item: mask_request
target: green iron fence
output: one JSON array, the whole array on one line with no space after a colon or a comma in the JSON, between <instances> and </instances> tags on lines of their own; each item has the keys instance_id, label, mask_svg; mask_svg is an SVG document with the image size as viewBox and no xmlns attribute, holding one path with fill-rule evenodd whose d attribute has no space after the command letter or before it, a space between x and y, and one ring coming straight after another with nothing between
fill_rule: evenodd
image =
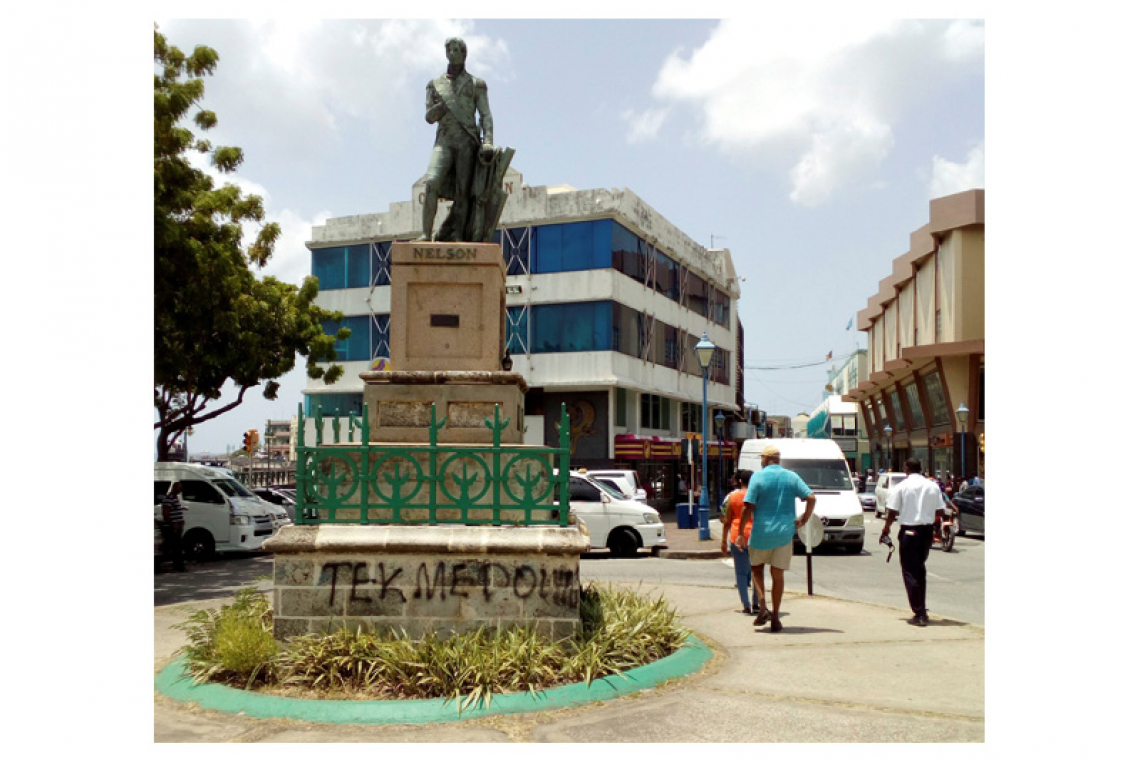
<instances>
[{"instance_id":1,"label":"green iron fence","mask_svg":"<svg viewBox=\"0 0 1140 760\"><path fill-rule=\"evenodd\" d=\"M368 407L366 403L361 416L331 417L333 442L324 442L325 417L319 406L312 418L316 427L316 444L309 447L305 441L305 416L298 405L297 486L296 523L301 524L381 524L568 525L568 499L558 500L558 494L568 494L570 441L567 408L562 404L558 448L502 444L501 435L511 419L501 420L497 405L493 417L483 420L492 433L491 445L438 443L438 433L448 420L437 420L435 404L431 408L427 443L370 443Z\"/></svg>"}]
</instances>

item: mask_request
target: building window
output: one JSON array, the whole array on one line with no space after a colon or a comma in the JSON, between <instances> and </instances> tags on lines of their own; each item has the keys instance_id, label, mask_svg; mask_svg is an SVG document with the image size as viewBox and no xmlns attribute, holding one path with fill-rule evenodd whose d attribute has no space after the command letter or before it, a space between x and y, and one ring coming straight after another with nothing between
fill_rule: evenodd
<instances>
[{"instance_id":1,"label":"building window","mask_svg":"<svg viewBox=\"0 0 1140 760\"><path fill-rule=\"evenodd\" d=\"M351 331L351 335L346 339L336 341L335 347L337 355L337 361L368 361L372 358L371 321L369 315L344 317L340 323L330 320L323 323L324 332L328 335L335 335L341 327L346 327Z\"/></svg>"},{"instance_id":2,"label":"building window","mask_svg":"<svg viewBox=\"0 0 1140 760\"><path fill-rule=\"evenodd\" d=\"M674 301L678 301L680 292L679 283L679 265L671 257L657 249L654 254L656 262L654 275L654 285L657 292L662 294Z\"/></svg>"},{"instance_id":3,"label":"building window","mask_svg":"<svg viewBox=\"0 0 1140 760\"><path fill-rule=\"evenodd\" d=\"M977 418L980 422L985 420L985 411L984 372L984 367L979 369L979 384L978 407Z\"/></svg>"},{"instance_id":4,"label":"building window","mask_svg":"<svg viewBox=\"0 0 1140 760\"><path fill-rule=\"evenodd\" d=\"M532 263L534 274L608 268L611 264L611 234L612 220L604 219L594 221L547 225L533 228L534 238L532 245Z\"/></svg>"},{"instance_id":5,"label":"building window","mask_svg":"<svg viewBox=\"0 0 1140 760\"><path fill-rule=\"evenodd\" d=\"M372 262L372 282L373 286L383 286L390 285L391 247L391 241L376 242L372 244L373 255Z\"/></svg>"},{"instance_id":6,"label":"building window","mask_svg":"<svg viewBox=\"0 0 1140 760\"><path fill-rule=\"evenodd\" d=\"M312 274L317 277L321 290L330 290L370 286L370 271L371 245L366 243L357 245L312 249Z\"/></svg>"},{"instance_id":7,"label":"building window","mask_svg":"<svg viewBox=\"0 0 1140 760\"><path fill-rule=\"evenodd\" d=\"M710 286L704 279L689 270L686 292L685 306L701 316L709 316L709 294Z\"/></svg>"},{"instance_id":8,"label":"building window","mask_svg":"<svg viewBox=\"0 0 1140 760\"><path fill-rule=\"evenodd\" d=\"M917 386L914 382L904 387L904 391L915 430L922 430L926 428L926 423L921 405Z\"/></svg>"},{"instance_id":9,"label":"building window","mask_svg":"<svg viewBox=\"0 0 1140 760\"><path fill-rule=\"evenodd\" d=\"M641 357L641 343L644 315L637 311L617 302L612 302L612 337L611 344L616 351L634 357Z\"/></svg>"},{"instance_id":10,"label":"building window","mask_svg":"<svg viewBox=\"0 0 1140 760\"><path fill-rule=\"evenodd\" d=\"M363 414L363 393L315 393L305 395L305 416L310 417L315 416L319 407L322 416L346 416L353 413L359 416Z\"/></svg>"},{"instance_id":11,"label":"building window","mask_svg":"<svg viewBox=\"0 0 1140 760\"><path fill-rule=\"evenodd\" d=\"M627 402L627 392L625 388L618 387L615 391L615 425L623 427L627 425L627 412L626 408Z\"/></svg>"},{"instance_id":12,"label":"building window","mask_svg":"<svg viewBox=\"0 0 1140 760\"><path fill-rule=\"evenodd\" d=\"M514 355L521 355L529 353L529 341L528 337L529 321L529 309L525 306L508 306L507 311L507 349Z\"/></svg>"},{"instance_id":13,"label":"building window","mask_svg":"<svg viewBox=\"0 0 1140 760\"><path fill-rule=\"evenodd\" d=\"M946 425L950 423L949 411L946 404L942 389L939 372L933 372L922 378L924 388L932 416L931 426Z\"/></svg>"},{"instance_id":14,"label":"building window","mask_svg":"<svg viewBox=\"0 0 1140 760\"><path fill-rule=\"evenodd\" d=\"M890 392L889 397L893 414L898 423L898 428L903 429L907 427L906 419L902 411L899 396L897 390Z\"/></svg>"},{"instance_id":15,"label":"building window","mask_svg":"<svg viewBox=\"0 0 1140 760\"><path fill-rule=\"evenodd\" d=\"M611 350L613 308L611 300L531 306L531 314L533 343L530 348L532 353L595 351Z\"/></svg>"},{"instance_id":16,"label":"building window","mask_svg":"<svg viewBox=\"0 0 1140 760\"><path fill-rule=\"evenodd\" d=\"M710 286L712 297L712 310L711 317L714 322L722 326L727 326L730 309L730 301L729 296L718 289Z\"/></svg>"},{"instance_id":17,"label":"building window","mask_svg":"<svg viewBox=\"0 0 1140 760\"><path fill-rule=\"evenodd\" d=\"M647 246L645 241L619 223L606 220L612 223L611 243L612 257L611 256L612 268L645 285L649 269Z\"/></svg>"},{"instance_id":18,"label":"building window","mask_svg":"<svg viewBox=\"0 0 1140 760\"><path fill-rule=\"evenodd\" d=\"M530 266L531 230L525 226L502 231L496 230L493 236L493 242L502 245L503 257L507 267L507 276L513 275L528 274ZM506 233L504 238L502 232Z\"/></svg>"},{"instance_id":19,"label":"building window","mask_svg":"<svg viewBox=\"0 0 1140 760\"><path fill-rule=\"evenodd\" d=\"M645 428L663 430L669 428L669 400L663 397L652 394L641 394L641 427Z\"/></svg>"}]
</instances>

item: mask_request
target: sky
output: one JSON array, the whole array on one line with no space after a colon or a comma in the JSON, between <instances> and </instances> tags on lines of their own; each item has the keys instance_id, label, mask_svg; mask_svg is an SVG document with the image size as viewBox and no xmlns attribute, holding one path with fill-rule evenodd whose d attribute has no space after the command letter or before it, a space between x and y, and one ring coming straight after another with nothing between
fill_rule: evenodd
<instances>
[{"instance_id":1,"label":"sky","mask_svg":"<svg viewBox=\"0 0 1140 760\"><path fill-rule=\"evenodd\" d=\"M822 400L828 371L867 338L848 324L909 245L909 233L926 223L930 198L985 186L985 24L980 20L919 21L872 16L764 24L751 19L415 20L157 20L161 32L184 53L206 44L220 55L201 104L218 115L211 142L242 147L246 161L226 180L263 197L268 215L284 232L264 273L297 284L309 273L311 228L332 217L387 211L389 203L409 200L412 186L425 171L435 132L423 119L423 89L445 66L443 40L460 35L468 44L467 70L487 81L497 143L517 149L513 164L528 184L630 189L699 244L729 248L743 288L738 310L745 334L745 366L764 367L834 361L797 370L745 370L745 399L771 414L809 412ZM244 430L295 414L305 380L301 364L283 380L275 403L248 393L242 406L194 429L191 453L236 448Z\"/></svg>"}]
</instances>

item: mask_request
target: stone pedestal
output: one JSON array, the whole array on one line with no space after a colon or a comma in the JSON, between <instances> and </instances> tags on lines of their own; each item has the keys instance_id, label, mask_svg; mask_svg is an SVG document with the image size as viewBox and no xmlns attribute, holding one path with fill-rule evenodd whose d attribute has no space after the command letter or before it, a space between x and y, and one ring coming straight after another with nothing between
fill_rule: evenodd
<instances>
[{"instance_id":1,"label":"stone pedestal","mask_svg":"<svg viewBox=\"0 0 1140 760\"><path fill-rule=\"evenodd\" d=\"M490 243L405 242L393 244L391 251L391 315L389 343L392 368L397 371L500 371L505 344L505 283L506 269L500 246Z\"/></svg>"},{"instance_id":2,"label":"stone pedestal","mask_svg":"<svg viewBox=\"0 0 1140 760\"><path fill-rule=\"evenodd\" d=\"M416 639L431 630L445 636L482 627L536 625L539 631L555 639L571 635L579 628L579 555L589 550L589 540L577 527L367 526L324 525L316 526L286 526L264 546L274 553L274 636L280 640L307 633L323 633L346 627L377 631L402 629Z\"/></svg>"},{"instance_id":3,"label":"stone pedestal","mask_svg":"<svg viewBox=\"0 0 1140 760\"><path fill-rule=\"evenodd\" d=\"M496 405L501 419L511 423L501 431L501 444L521 444L523 439L523 399L527 386L520 374L504 372L384 372L368 371L359 374L365 384L364 399L368 409L371 440L375 442L408 443L428 441L432 403L436 404L437 421L447 421L437 432L438 443L457 443L484 444L492 442L491 432L483 420L494 420Z\"/></svg>"}]
</instances>

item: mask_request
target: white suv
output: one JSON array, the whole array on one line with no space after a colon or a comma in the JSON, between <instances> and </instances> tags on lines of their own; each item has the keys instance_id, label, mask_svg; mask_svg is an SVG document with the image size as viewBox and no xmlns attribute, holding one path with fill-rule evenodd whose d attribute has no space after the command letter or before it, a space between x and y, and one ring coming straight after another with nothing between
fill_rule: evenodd
<instances>
[{"instance_id":1,"label":"white suv","mask_svg":"<svg viewBox=\"0 0 1140 760\"><path fill-rule=\"evenodd\" d=\"M570 512L587 528L592 549L608 548L615 557L633 557L640 548L650 548L666 543L664 525L657 510L635 501L626 500L622 492L607 484L586 475L570 472L569 491Z\"/></svg>"},{"instance_id":2,"label":"white suv","mask_svg":"<svg viewBox=\"0 0 1140 760\"><path fill-rule=\"evenodd\" d=\"M876 517L881 517L885 518L890 488L899 483L908 476L904 473L897 473L891 472L881 474L875 488L875 498L876 502L875 513Z\"/></svg>"}]
</instances>

